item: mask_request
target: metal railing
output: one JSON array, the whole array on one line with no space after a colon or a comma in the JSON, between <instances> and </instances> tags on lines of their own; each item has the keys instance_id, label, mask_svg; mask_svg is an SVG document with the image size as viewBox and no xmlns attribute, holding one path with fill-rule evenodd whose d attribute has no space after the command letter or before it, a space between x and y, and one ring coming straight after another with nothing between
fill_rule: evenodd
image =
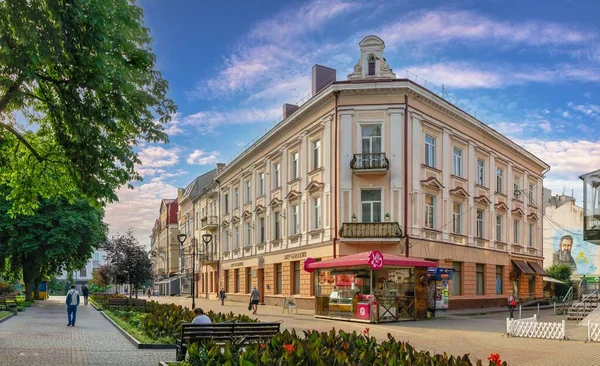
<instances>
[{"instance_id":1,"label":"metal railing","mask_svg":"<svg viewBox=\"0 0 600 366\"><path fill-rule=\"evenodd\" d=\"M562 314L566 316L568 311L568 309L572 304L573 300L574 288L570 287L566 295L563 297L561 311L562 309Z\"/></svg>"},{"instance_id":2,"label":"metal railing","mask_svg":"<svg viewBox=\"0 0 600 366\"><path fill-rule=\"evenodd\" d=\"M340 236L344 238L386 238L393 239L402 237L402 232L398 223L396 222L381 222L379 223L343 223L339 233Z\"/></svg>"},{"instance_id":3,"label":"metal railing","mask_svg":"<svg viewBox=\"0 0 600 366\"><path fill-rule=\"evenodd\" d=\"M350 163L351 169L356 170L389 170L389 161L387 158L385 153L367 153L365 154L354 154L353 158Z\"/></svg>"}]
</instances>

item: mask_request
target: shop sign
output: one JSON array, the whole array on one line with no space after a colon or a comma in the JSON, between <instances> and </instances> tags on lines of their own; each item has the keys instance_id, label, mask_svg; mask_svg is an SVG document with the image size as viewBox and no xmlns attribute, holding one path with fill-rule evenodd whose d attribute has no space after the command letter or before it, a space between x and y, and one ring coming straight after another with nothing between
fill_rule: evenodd
<instances>
[{"instance_id":1,"label":"shop sign","mask_svg":"<svg viewBox=\"0 0 600 366\"><path fill-rule=\"evenodd\" d=\"M351 286L354 282L354 275L344 274L340 275L335 275L335 280L336 286Z\"/></svg>"},{"instance_id":2,"label":"shop sign","mask_svg":"<svg viewBox=\"0 0 600 366\"><path fill-rule=\"evenodd\" d=\"M244 263L245 262L234 262L236 263L231 263L230 267L243 267Z\"/></svg>"},{"instance_id":3,"label":"shop sign","mask_svg":"<svg viewBox=\"0 0 600 366\"><path fill-rule=\"evenodd\" d=\"M302 258L306 257L306 252L307 251L303 252L292 253L284 255L284 260L293 259Z\"/></svg>"},{"instance_id":4,"label":"shop sign","mask_svg":"<svg viewBox=\"0 0 600 366\"><path fill-rule=\"evenodd\" d=\"M452 280L453 278L454 269L445 268L429 267L427 269L428 275L429 277L433 277L437 280Z\"/></svg>"},{"instance_id":5,"label":"shop sign","mask_svg":"<svg viewBox=\"0 0 600 366\"><path fill-rule=\"evenodd\" d=\"M374 251L370 251L369 254L368 258L368 262L371 268L375 270L379 269L383 267L383 257L382 253L376 250Z\"/></svg>"},{"instance_id":6,"label":"shop sign","mask_svg":"<svg viewBox=\"0 0 600 366\"><path fill-rule=\"evenodd\" d=\"M314 272L314 269L308 267L311 263L315 263L316 261L315 259L311 258L307 258L304 262L304 269L305 271L310 273Z\"/></svg>"}]
</instances>

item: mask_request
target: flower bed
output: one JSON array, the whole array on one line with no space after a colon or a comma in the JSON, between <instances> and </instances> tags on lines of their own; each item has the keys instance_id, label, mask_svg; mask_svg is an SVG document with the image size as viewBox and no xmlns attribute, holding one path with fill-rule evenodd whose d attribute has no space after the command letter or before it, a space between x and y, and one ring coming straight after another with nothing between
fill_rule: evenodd
<instances>
[{"instance_id":1,"label":"flower bed","mask_svg":"<svg viewBox=\"0 0 600 366\"><path fill-rule=\"evenodd\" d=\"M468 354L457 357L445 354L431 354L430 352L416 350L409 343L397 341L388 333L388 339L380 343L370 336L368 328L361 334L332 330L328 332L304 332L304 336L299 336L294 331L290 332L286 330L272 338L269 342L252 344L242 347L228 342L224 347L213 342L200 345L195 344L190 346L188 350L188 360L179 365L183 366L218 365L244 366L249 365L301 365L328 366L341 365L378 366L391 365L464 366L475 365L506 366L506 362L501 362L499 355L493 354L485 361L479 360L471 361Z\"/></svg>"}]
</instances>

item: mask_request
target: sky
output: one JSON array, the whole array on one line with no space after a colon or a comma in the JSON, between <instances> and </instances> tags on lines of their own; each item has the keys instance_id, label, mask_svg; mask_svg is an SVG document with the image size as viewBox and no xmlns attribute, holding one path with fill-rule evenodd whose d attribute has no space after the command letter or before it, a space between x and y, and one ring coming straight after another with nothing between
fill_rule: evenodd
<instances>
[{"instance_id":1,"label":"sky","mask_svg":"<svg viewBox=\"0 0 600 366\"><path fill-rule=\"evenodd\" d=\"M159 212L161 198L176 198L178 187L183 188L199 175L214 168L217 161L226 163L280 119L282 103L297 103L310 93L311 65L319 64L337 69L337 80L345 80L359 57L358 41L370 34L378 35L386 44L384 55L398 78L409 78L440 94L551 165L544 184L555 193L572 193L581 201L582 184L577 176L600 168L600 20L600 1L551 1L539 6L533 1L371 1L367 0L249 1L138 0L153 38L158 68L169 82L169 95L178 106L178 112L165 128L169 136L169 144L144 144L139 147L143 182L135 183L135 190L123 188L118 191L119 202L107 207L106 218L111 234L122 233L131 227L141 243L149 245L149 235Z\"/></svg>"}]
</instances>

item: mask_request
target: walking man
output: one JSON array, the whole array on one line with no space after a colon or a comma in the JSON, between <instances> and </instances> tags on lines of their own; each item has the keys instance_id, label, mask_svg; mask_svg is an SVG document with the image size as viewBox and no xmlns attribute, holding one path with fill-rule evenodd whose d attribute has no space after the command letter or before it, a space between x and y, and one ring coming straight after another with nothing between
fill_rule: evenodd
<instances>
[{"instance_id":1,"label":"walking man","mask_svg":"<svg viewBox=\"0 0 600 366\"><path fill-rule=\"evenodd\" d=\"M75 285L72 285L70 290L68 292L66 297L66 301L68 317L68 326L75 326L76 316L77 312L77 308L80 302L79 295L78 291L75 289Z\"/></svg>"},{"instance_id":2,"label":"walking man","mask_svg":"<svg viewBox=\"0 0 600 366\"><path fill-rule=\"evenodd\" d=\"M225 288L222 288L219 293L219 297L221 301L221 304L223 307L224 303L226 297L226 293L224 289Z\"/></svg>"},{"instance_id":3,"label":"walking man","mask_svg":"<svg viewBox=\"0 0 600 366\"><path fill-rule=\"evenodd\" d=\"M251 293L250 302L252 306L253 313L251 313L257 315L257 310L259 302L259 292L256 287L255 285Z\"/></svg>"},{"instance_id":4,"label":"walking man","mask_svg":"<svg viewBox=\"0 0 600 366\"><path fill-rule=\"evenodd\" d=\"M510 319L514 319L513 314L515 308L517 304L517 301L512 291L509 293L508 299L507 299L510 317Z\"/></svg>"},{"instance_id":5,"label":"walking man","mask_svg":"<svg viewBox=\"0 0 600 366\"><path fill-rule=\"evenodd\" d=\"M82 288L82 292L84 299L84 305L86 306L88 305L89 289L86 284L85 286L84 284L83 290Z\"/></svg>"}]
</instances>

